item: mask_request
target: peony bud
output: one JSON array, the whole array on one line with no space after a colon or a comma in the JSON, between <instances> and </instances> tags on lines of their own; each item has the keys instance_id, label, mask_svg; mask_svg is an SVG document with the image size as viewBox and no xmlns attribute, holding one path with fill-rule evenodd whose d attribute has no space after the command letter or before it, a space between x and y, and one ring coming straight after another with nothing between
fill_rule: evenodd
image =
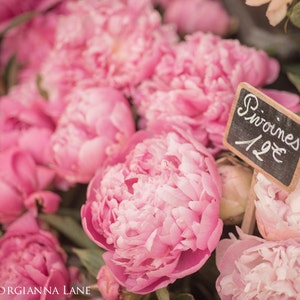
<instances>
[{"instance_id":1,"label":"peony bud","mask_svg":"<svg viewBox=\"0 0 300 300\"><path fill-rule=\"evenodd\" d=\"M109 268L105 265L100 268L100 269L97 276L97 284L98 288L101 293L101 294L105 300L114 300L118 298L120 286L119 284L115 279L112 273Z\"/></svg>"},{"instance_id":2,"label":"peony bud","mask_svg":"<svg viewBox=\"0 0 300 300\"><path fill-rule=\"evenodd\" d=\"M251 184L252 174L252 170L247 166L243 164L237 159L231 156L221 157L218 161L217 159L218 170L221 177L222 183L222 195L220 203L220 217L224 222L224 224L229 225L239 224L242 220L245 211L247 199Z\"/></svg>"}]
</instances>

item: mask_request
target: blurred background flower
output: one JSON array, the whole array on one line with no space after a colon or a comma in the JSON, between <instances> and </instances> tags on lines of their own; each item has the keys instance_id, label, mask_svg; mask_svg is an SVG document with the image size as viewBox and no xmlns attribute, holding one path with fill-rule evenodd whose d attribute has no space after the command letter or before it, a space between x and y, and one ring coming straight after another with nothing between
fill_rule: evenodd
<instances>
[{"instance_id":1,"label":"blurred background flower","mask_svg":"<svg viewBox=\"0 0 300 300\"><path fill-rule=\"evenodd\" d=\"M51 165L61 177L71 184L82 183L88 183L109 156L113 156L125 147L127 141L135 131L134 120L128 102L120 91L112 88L88 88L84 89L73 89L73 92L67 96L67 100L68 104L60 117L55 130L52 135L50 145Z\"/></svg>"},{"instance_id":2,"label":"blurred background flower","mask_svg":"<svg viewBox=\"0 0 300 300\"><path fill-rule=\"evenodd\" d=\"M293 0L275 1L277 0L246 0L246 4L252 6L259 6L264 4L269 3L267 8L266 15L271 25L274 26L278 25L287 15L288 9Z\"/></svg>"}]
</instances>

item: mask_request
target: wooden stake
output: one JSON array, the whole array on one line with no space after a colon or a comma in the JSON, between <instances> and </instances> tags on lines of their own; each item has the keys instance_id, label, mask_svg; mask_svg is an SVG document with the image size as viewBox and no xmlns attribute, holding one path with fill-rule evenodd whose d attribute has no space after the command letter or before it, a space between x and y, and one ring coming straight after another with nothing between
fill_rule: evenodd
<instances>
[{"instance_id":1,"label":"wooden stake","mask_svg":"<svg viewBox=\"0 0 300 300\"><path fill-rule=\"evenodd\" d=\"M248 198L244 216L241 228L244 233L252 235L254 230L255 224L255 204L254 202L256 198L256 195L254 191L254 187L257 180L257 175L258 171L254 169L254 172L252 178L250 190L248 196Z\"/></svg>"}]
</instances>

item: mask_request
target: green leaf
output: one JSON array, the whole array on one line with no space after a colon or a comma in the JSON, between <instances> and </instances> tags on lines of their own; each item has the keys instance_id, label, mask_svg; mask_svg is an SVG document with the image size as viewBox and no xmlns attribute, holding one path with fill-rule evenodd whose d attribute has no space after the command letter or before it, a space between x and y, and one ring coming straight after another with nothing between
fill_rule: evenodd
<instances>
[{"instance_id":1,"label":"green leaf","mask_svg":"<svg viewBox=\"0 0 300 300\"><path fill-rule=\"evenodd\" d=\"M4 230L2 226L2 224L0 224L0 239L4 234Z\"/></svg>"},{"instance_id":2,"label":"green leaf","mask_svg":"<svg viewBox=\"0 0 300 300\"><path fill-rule=\"evenodd\" d=\"M151 294L142 295L140 294L136 294L126 291L125 292L124 290L123 295L124 300L146 300L150 299L151 295Z\"/></svg>"},{"instance_id":3,"label":"green leaf","mask_svg":"<svg viewBox=\"0 0 300 300\"><path fill-rule=\"evenodd\" d=\"M155 292L158 299L159 300L170 300L170 296L168 291L167 288L162 288L155 291Z\"/></svg>"},{"instance_id":4,"label":"green leaf","mask_svg":"<svg viewBox=\"0 0 300 300\"><path fill-rule=\"evenodd\" d=\"M195 300L194 296L192 294L186 293L183 293L176 295L174 299L175 300Z\"/></svg>"},{"instance_id":5,"label":"green leaf","mask_svg":"<svg viewBox=\"0 0 300 300\"><path fill-rule=\"evenodd\" d=\"M299 2L295 4L292 9L290 15L290 20L296 27L300 28L300 2Z\"/></svg>"},{"instance_id":6,"label":"green leaf","mask_svg":"<svg viewBox=\"0 0 300 300\"><path fill-rule=\"evenodd\" d=\"M300 93L300 65L299 63L296 63L292 64L288 64L283 66L284 71L285 71L288 78L297 89Z\"/></svg>"},{"instance_id":7,"label":"green leaf","mask_svg":"<svg viewBox=\"0 0 300 300\"><path fill-rule=\"evenodd\" d=\"M27 22L33 18L34 16L38 14L38 12L32 11L31 12L27 12L19 15L12 19L9 23L0 33L0 39L2 39L5 34L11 29L22 24Z\"/></svg>"},{"instance_id":8,"label":"green leaf","mask_svg":"<svg viewBox=\"0 0 300 300\"><path fill-rule=\"evenodd\" d=\"M39 94L46 100L49 100L49 96L47 90L43 88L42 83L42 78L41 74L37 74L36 77L36 83Z\"/></svg>"},{"instance_id":9,"label":"green leaf","mask_svg":"<svg viewBox=\"0 0 300 300\"><path fill-rule=\"evenodd\" d=\"M288 78L293 84L297 89L300 93L300 72L299 74L291 72L287 72L287 76Z\"/></svg>"},{"instance_id":10,"label":"green leaf","mask_svg":"<svg viewBox=\"0 0 300 300\"><path fill-rule=\"evenodd\" d=\"M103 249L99 248L95 249L96 248L92 249L73 249L73 251L79 258L83 266L87 269L90 274L96 278L98 273L99 269L105 264L103 259L102 256L105 251Z\"/></svg>"},{"instance_id":11,"label":"green leaf","mask_svg":"<svg viewBox=\"0 0 300 300\"><path fill-rule=\"evenodd\" d=\"M61 216L57 214L41 214L40 213L39 218L47 223L52 227L62 234L75 244L77 247L86 248L98 248L98 246L91 241L87 236L83 230L80 224L72 218L68 216Z\"/></svg>"},{"instance_id":12,"label":"green leaf","mask_svg":"<svg viewBox=\"0 0 300 300\"><path fill-rule=\"evenodd\" d=\"M16 54L13 54L10 58L5 66L4 71L3 78L4 88L5 94L8 93L9 89L17 83L17 75L19 67Z\"/></svg>"}]
</instances>

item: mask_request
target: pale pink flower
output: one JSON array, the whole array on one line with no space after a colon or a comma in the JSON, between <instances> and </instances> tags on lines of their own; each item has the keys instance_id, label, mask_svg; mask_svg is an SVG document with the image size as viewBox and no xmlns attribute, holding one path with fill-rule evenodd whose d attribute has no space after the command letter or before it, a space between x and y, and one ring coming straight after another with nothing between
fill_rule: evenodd
<instances>
[{"instance_id":1,"label":"pale pink flower","mask_svg":"<svg viewBox=\"0 0 300 300\"><path fill-rule=\"evenodd\" d=\"M50 97L62 101L66 94L75 86L89 87L94 86L108 86L120 89L127 89L139 83L152 75L154 69L162 54L177 38L174 30L170 27L162 26L160 14L145 0L138 1L126 0L104 0L100 1L90 0L81 0L74 2L70 2L67 6L67 15L60 18L57 27L57 33L54 49L42 68L42 74L46 89L49 93Z\"/></svg>"},{"instance_id":2,"label":"pale pink flower","mask_svg":"<svg viewBox=\"0 0 300 300\"><path fill-rule=\"evenodd\" d=\"M166 286L178 278L182 278L199 270L207 260L218 243L222 230L222 223L218 216L221 191L221 184L215 161L208 151L185 133L181 134L172 132L162 135L153 135L143 131L138 131L128 143L128 148L93 178L89 186L86 203L82 209L82 218L83 228L91 239L98 245L108 250L103 256L106 264L110 269L117 281L129 291L136 293L145 294Z\"/></svg>"},{"instance_id":3,"label":"pale pink flower","mask_svg":"<svg viewBox=\"0 0 300 300\"><path fill-rule=\"evenodd\" d=\"M225 35L229 30L230 23L230 19L229 15L220 1L216 0L175 0L170 2L165 6L164 15L164 21L167 23L173 23L176 27L177 31L182 34L189 34L198 31L207 32L211 32L220 35Z\"/></svg>"},{"instance_id":4,"label":"pale pink flower","mask_svg":"<svg viewBox=\"0 0 300 300\"><path fill-rule=\"evenodd\" d=\"M101 267L97 275L97 286L104 300L114 300L118 299L119 292L120 286L113 276L113 275L109 268L105 265Z\"/></svg>"},{"instance_id":5,"label":"pale pink flower","mask_svg":"<svg viewBox=\"0 0 300 300\"><path fill-rule=\"evenodd\" d=\"M240 82L245 81L254 86L258 87L273 82L279 74L279 64L275 59L268 57L266 53L241 45L238 40L226 40L211 34L198 33L186 37L186 41L178 44L173 51L163 56L157 66L153 78L143 81L132 93L133 101L141 118L140 127L147 127L147 123L157 119L164 120L191 128L192 132L199 140L207 145L214 153L224 148L222 141L229 114L237 87Z\"/></svg>"},{"instance_id":6,"label":"pale pink flower","mask_svg":"<svg viewBox=\"0 0 300 300\"><path fill-rule=\"evenodd\" d=\"M255 186L255 192L257 197L257 201L255 201L257 226L262 236L268 240L282 240L284 239L300 237L300 180L293 191L289 193L279 186L271 181L261 174L258 174L257 178L257 182Z\"/></svg>"},{"instance_id":7,"label":"pale pink flower","mask_svg":"<svg viewBox=\"0 0 300 300\"><path fill-rule=\"evenodd\" d=\"M30 214L26 214L14 222L0 239L0 284L1 298L5 297L8 300L22 299L33 300L49 299L56 300L62 300L67 298L63 289L69 289L70 284L68 270L66 266L66 256L55 237L50 232L41 230L36 221ZM43 293L38 293L33 294L29 289L34 290L35 288ZM25 291L16 297L16 293L20 292L20 288ZM53 293L47 296L47 290ZM11 292L12 290L17 292Z\"/></svg>"},{"instance_id":8,"label":"pale pink flower","mask_svg":"<svg viewBox=\"0 0 300 300\"><path fill-rule=\"evenodd\" d=\"M69 103L58 122L57 127L51 138L51 144L52 166L57 172L61 176L72 184L78 182L87 183L93 176L98 168L102 166L105 160L110 156L121 150L126 143L127 139L135 132L134 122L128 101L124 97L120 91L110 88L91 88L87 89L75 89L68 97Z\"/></svg>"},{"instance_id":9,"label":"pale pink flower","mask_svg":"<svg viewBox=\"0 0 300 300\"><path fill-rule=\"evenodd\" d=\"M238 224L242 221L246 207L251 184L252 178L253 173L251 168L240 162L239 160L229 156L225 156L217 160L217 164L219 173L221 177L222 185L222 195L220 203L220 217L224 222L224 224Z\"/></svg>"},{"instance_id":10,"label":"pale pink flower","mask_svg":"<svg viewBox=\"0 0 300 300\"><path fill-rule=\"evenodd\" d=\"M60 197L53 192L47 191L46 189L51 183L54 178L55 173L48 168L37 165L30 154L16 148L11 148L7 150L0 152L0 223L7 225L17 219L25 210L29 210L36 214L38 209L37 204L41 208L44 213L54 213L58 208L60 201Z\"/></svg>"},{"instance_id":11,"label":"pale pink flower","mask_svg":"<svg viewBox=\"0 0 300 300\"><path fill-rule=\"evenodd\" d=\"M266 15L271 25L274 26L278 25L286 16L288 7L293 1L294 0L246 0L246 4L250 6L260 6L264 4L269 3L267 10Z\"/></svg>"},{"instance_id":12,"label":"pale pink flower","mask_svg":"<svg viewBox=\"0 0 300 300\"><path fill-rule=\"evenodd\" d=\"M220 274L216 282L216 287L220 297L222 300L241 299L265 300L266 299L299 299L300 287L299 281L300 275L300 265L299 261L300 253L300 239L298 238L275 242L267 241L257 237L244 234L240 232L240 239L233 238L220 240L216 252L216 256L217 266Z\"/></svg>"}]
</instances>

